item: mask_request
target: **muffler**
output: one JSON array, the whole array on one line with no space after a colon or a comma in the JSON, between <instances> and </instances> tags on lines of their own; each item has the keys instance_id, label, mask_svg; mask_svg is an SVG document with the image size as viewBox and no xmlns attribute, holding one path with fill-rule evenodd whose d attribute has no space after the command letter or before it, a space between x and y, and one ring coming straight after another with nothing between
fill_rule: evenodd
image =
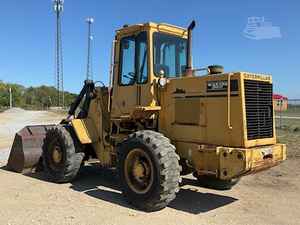
<instances>
[{"instance_id":1,"label":"muffler","mask_svg":"<svg viewBox=\"0 0 300 225\"><path fill-rule=\"evenodd\" d=\"M35 126L27 126L25 127L17 133L16 133L14 141L11 149L9 158L8 160L7 169L19 173L24 173L40 166L42 167L41 159L42 153L42 148L44 140L47 131L56 125L37 125Z\"/></svg>"}]
</instances>

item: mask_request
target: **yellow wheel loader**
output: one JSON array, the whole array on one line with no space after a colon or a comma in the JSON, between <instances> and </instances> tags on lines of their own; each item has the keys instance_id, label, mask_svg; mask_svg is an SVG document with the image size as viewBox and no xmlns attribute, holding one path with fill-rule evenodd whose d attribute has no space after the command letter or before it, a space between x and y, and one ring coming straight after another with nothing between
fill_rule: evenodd
<instances>
[{"instance_id":1,"label":"yellow wheel loader","mask_svg":"<svg viewBox=\"0 0 300 225\"><path fill-rule=\"evenodd\" d=\"M224 72L223 67L215 65L199 69L192 68L191 57L192 30L195 26L195 21L186 29L167 24L157 24L152 22L124 27L116 32L113 48L112 64L109 87L97 86L97 82L86 80L83 88L77 99L70 107L69 116L58 125L27 127L18 133L14 142L8 164L12 170L19 172L36 167L43 170L46 176L51 180L58 183L69 182L75 178L84 161L97 158L102 167L117 168L120 185L124 195L132 205L142 210L153 211L166 207L175 197L179 190L180 176L191 173L203 184L212 188L227 189L236 183L242 176L271 168L286 159L286 146L276 142L274 114L272 96L272 76L245 72ZM201 71L206 74L197 75Z\"/></svg>"}]
</instances>

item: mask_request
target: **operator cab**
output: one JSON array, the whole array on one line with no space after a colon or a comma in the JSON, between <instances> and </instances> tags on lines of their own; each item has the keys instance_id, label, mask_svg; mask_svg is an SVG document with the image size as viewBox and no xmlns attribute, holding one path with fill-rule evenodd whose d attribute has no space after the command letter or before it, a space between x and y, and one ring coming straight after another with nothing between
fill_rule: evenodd
<instances>
[{"instance_id":1,"label":"operator cab","mask_svg":"<svg viewBox=\"0 0 300 225\"><path fill-rule=\"evenodd\" d=\"M179 78L185 75L186 70L188 67L189 53L188 30L183 28L166 24L146 23L130 26L125 26L116 32L114 56L114 64L113 82L112 86L113 90L112 118L118 118L121 116L126 116L131 117L137 107L159 107L159 98L157 90L157 83L160 78Z\"/></svg>"}]
</instances>

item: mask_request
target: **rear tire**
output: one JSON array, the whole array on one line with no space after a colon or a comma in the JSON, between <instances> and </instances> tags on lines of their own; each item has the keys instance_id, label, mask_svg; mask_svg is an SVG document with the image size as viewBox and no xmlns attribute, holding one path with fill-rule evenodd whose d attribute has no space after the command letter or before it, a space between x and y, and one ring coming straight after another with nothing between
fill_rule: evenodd
<instances>
[{"instance_id":1,"label":"rear tire","mask_svg":"<svg viewBox=\"0 0 300 225\"><path fill-rule=\"evenodd\" d=\"M176 196L176 192L179 192L180 172L179 157L175 151L175 147L170 143L169 139L165 137L161 134L150 130L145 130L132 133L118 148L118 171L123 195L127 198L128 202L137 208L146 211L157 211L167 206Z\"/></svg>"},{"instance_id":2,"label":"rear tire","mask_svg":"<svg viewBox=\"0 0 300 225\"><path fill-rule=\"evenodd\" d=\"M43 154L42 156L43 160L44 172L49 180L58 183L66 183L72 181L76 176L79 170L84 157L81 146L76 136L72 127L67 125L58 125L47 132L43 147Z\"/></svg>"},{"instance_id":3,"label":"rear tire","mask_svg":"<svg viewBox=\"0 0 300 225\"><path fill-rule=\"evenodd\" d=\"M240 181L240 178L238 178L227 180L221 180L211 176L204 176L206 175L201 176L197 175L195 171L193 174L193 176L197 178L198 181L200 186L212 189L219 190L229 190Z\"/></svg>"}]
</instances>

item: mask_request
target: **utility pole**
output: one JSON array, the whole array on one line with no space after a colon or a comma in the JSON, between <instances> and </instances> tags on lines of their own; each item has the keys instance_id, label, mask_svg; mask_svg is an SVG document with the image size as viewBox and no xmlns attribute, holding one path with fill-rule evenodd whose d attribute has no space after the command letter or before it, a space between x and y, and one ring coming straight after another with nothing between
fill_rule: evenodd
<instances>
[{"instance_id":1,"label":"utility pole","mask_svg":"<svg viewBox=\"0 0 300 225\"><path fill-rule=\"evenodd\" d=\"M61 32L62 34L61 27L61 17L63 10L63 8L64 0L53 0L53 8L56 15L56 39L55 44L56 42L55 51L55 86L57 90L57 104L58 108L60 106L64 107L64 91L63 70L63 64L62 45L62 41Z\"/></svg>"},{"instance_id":2,"label":"utility pole","mask_svg":"<svg viewBox=\"0 0 300 225\"><path fill-rule=\"evenodd\" d=\"M86 21L88 25L88 46L87 61L87 65L86 80L93 80L92 62L91 43L92 45L93 38L91 30L91 27L94 22L94 19L90 17L91 18L87 18Z\"/></svg>"},{"instance_id":3,"label":"utility pole","mask_svg":"<svg viewBox=\"0 0 300 225\"><path fill-rule=\"evenodd\" d=\"M12 89L10 87L9 89L10 103L10 109L11 109L13 105L12 104Z\"/></svg>"}]
</instances>

